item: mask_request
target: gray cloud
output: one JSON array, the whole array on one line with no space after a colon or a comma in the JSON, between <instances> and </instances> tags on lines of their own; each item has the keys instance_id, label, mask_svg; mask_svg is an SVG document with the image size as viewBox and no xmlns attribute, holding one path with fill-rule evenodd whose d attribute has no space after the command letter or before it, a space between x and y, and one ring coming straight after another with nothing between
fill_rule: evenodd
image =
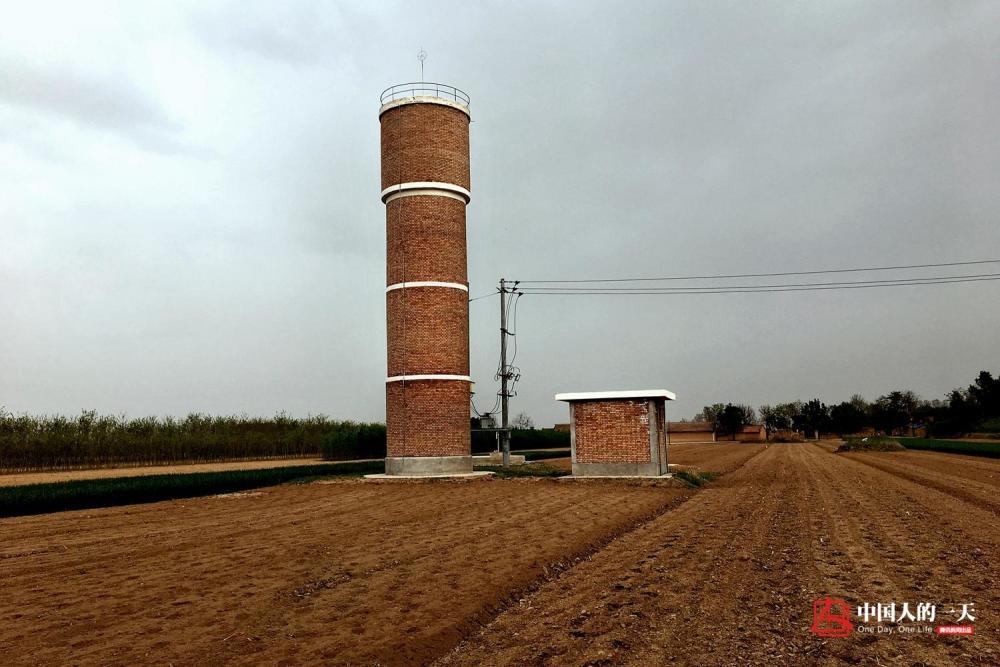
<instances>
[{"instance_id":1,"label":"gray cloud","mask_svg":"<svg viewBox=\"0 0 1000 667\"><path fill-rule=\"evenodd\" d=\"M349 8L326 2L273 3L230 2L211 7L203 8L190 19L195 32L207 43L223 51L240 51L289 65L328 65L327 56L343 51L344 42L349 40L352 32L365 30L369 26L363 17L362 8Z\"/></svg>"},{"instance_id":2,"label":"gray cloud","mask_svg":"<svg viewBox=\"0 0 1000 667\"><path fill-rule=\"evenodd\" d=\"M151 150L167 152L181 152L182 146L172 137L180 128L172 122L156 102L128 80L117 78L110 79L92 72L79 72L67 67L39 67L8 57L0 61L0 103L69 120L86 127L118 133Z\"/></svg>"},{"instance_id":3,"label":"gray cloud","mask_svg":"<svg viewBox=\"0 0 1000 667\"><path fill-rule=\"evenodd\" d=\"M786 271L999 257L1000 76L995 65L1000 8L996 3L696 3L682 2L380 5L292 2L283 4L199 4L155 36L119 44L111 33L80 48L136 49L152 69L121 78L81 65L71 71L33 69L15 55L4 70L0 101L20 111L2 117L1 136L57 146L65 161L41 165L0 152L1 173L17 176L0 186L0 265L4 344L0 349L0 403L14 410L74 412L84 406L119 412L318 412L371 420L384 416L384 217L379 199L377 93L387 85L417 78L416 49L428 51L427 78L457 85L472 94L473 201L469 208L469 264L473 296L489 293L499 277L530 279ZM518 359L523 376L514 405L542 424L565 419L555 391L665 387L680 395L670 417L691 416L705 403L728 400L759 403L817 396L828 401L908 387L933 398L996 362L997 283L845 292L626 298L525 296L518 308ZM180 131L154 99L177 101L185 137L214 156L209 162L161 151L152 158L112 144L98 131L69 142L40 118L54 115L130 137L177 137ZM480 408L490 405L498 344L496 298L472 303L472 366Z\"/></svg>"}]
</instances>

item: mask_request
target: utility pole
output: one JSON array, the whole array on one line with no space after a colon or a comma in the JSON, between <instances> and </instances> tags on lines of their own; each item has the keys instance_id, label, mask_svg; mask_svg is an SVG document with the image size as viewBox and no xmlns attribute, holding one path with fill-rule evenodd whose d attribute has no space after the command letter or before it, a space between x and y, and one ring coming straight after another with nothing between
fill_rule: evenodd
<instances>
[{"instance_id":1,"label":"utility pole","mask_svg":"<svg viewBox=\"0 0 1000 667\"><path fill-rule=\"evenodd\" d=\"M506 348L507 330L507 291L506 282L502 277L499 282L500 306L500 349L501 353L499 374L501 382L500 395L501 399L502 427L502 465L507 468L510 464L510 436L509 425L508 386L509 370L507 366Z\"/></svg>"},{"instance_id":2,"label":"utility pole","mask_svg":"<svg viewBox=\"0 0 1000 667\"><path fill-rule=\"evenodd\" d=\"M500 364L497 376L501 383L501 388L499 394L501 401L501 428L500 432L502 440L503 463L505 467L510 465L510 441L509 398L514 394L512 390L520 376L507 362L507 336L515 336L517 332L511 333L508 329L508 321L510 301L507 296L517 294L518 298L522 294L517 288L520 281L507 281L501 277L498 289L500 296L500 339L501 347Z\"/></svg>"}]
</instances>

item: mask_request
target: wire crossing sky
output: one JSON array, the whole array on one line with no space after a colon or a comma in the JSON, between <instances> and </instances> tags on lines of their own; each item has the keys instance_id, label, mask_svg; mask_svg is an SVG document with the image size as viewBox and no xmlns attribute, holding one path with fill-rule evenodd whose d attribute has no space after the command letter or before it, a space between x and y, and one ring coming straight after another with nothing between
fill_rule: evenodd
<instances>
[{"instance_id":1,"label":"wire crossing sky","mask_svg":"<svg viewBox=\"0 0 1000 667\"><path fill-rule=\"evenodd\" d=\"M907 269L952 267L1000 263L1000 259L989 259L957 262L873 267L829 269L789 272L704 275L694 276L648 277L630 278L575 279L567 280L523 280L517 281L523 285L550 283L583 283L616 282L667 281L706 279L739 278L789 276L861 272L892 271Z\"/></svg>"},{"instance_id":2,"label":"wire crossing sky","mask_svg":"<svg viewBox=\"0 0 1000 667\"><path fill-rule=\"evenodd\" d=\"M78 414L81 409L141 415L320 413L341 419L382 420L385 406L385 237L379 178L379 94L419 76L423 49L426 79L458 87L471 96L472 195L467 223L471 371L481 403L494 395L499 342L495 287L500 277L523 276L517 310L517 394L510 407L544 425L568 420L555 392L667 387L678 394L666 417L676 420L714 402L769 403L817 397L829 402L905 388L934 399L986 369L1000 373L998 292L1000 137L1000 4L994 1L765 3L664 2L531 4L185 0L167 3L37 1L6 6L0 67L0 405L13 412Z\"/></svg>"}]
</instances>

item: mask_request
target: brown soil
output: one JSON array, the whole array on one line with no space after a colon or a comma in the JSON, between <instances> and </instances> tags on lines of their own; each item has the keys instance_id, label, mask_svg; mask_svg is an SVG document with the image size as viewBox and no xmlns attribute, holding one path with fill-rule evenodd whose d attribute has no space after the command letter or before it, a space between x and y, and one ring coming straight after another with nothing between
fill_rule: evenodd
<instances>
[{"instance_id":1,"label":"brown soil","mask_svg":"<svg viewBox=\"0 0 1000 667\"><path fill-rule=\"evenodd\" d=\"M674 482L651 484L518 479L463 482L372 484L356 481L277 487L250 494L0 520L0 664L422 664L437 660L446 665L597 664L1000 664L998 559L1000 536L995 500L1000 462L927 452L834 454L835 443L799 445L717 444L671 446L671 462L725 475L697 492ZM854 604L882 602L938 602L938 623L947 622L946 603L976 603L975 637L873 636L821 639L809 634L813 599L837 595Z\"/></svg>"},{"instance_id":2,"label":"brown soil","mask_svg":"<svg viewBox=\"0 0 1000 667\"><path fill-rule=\"evenodd\" d=\"M670 446L668 456L670 464L681 466L681 469L695 469L702 472L722 473L732 470L763 449L765 445L757 444L727 443L723 444L711 443L685 443ZM571 458L565 458L544 460L539 462L552 468L571 471Z\"/></svg>"},{"instance_id":3,"label":"brown soil","mask_svg":"<svg viewBox=\"0 0 1000 667\"><path fill-rule=\"evenodd\" d=\"M871 465L869 460L890 461L899 454L836 455L816 444L771 446L687 502L617 540L499 615L489 626L440 661L445 665L750 664L996 664L1000 661L997 610L1000 600L996 569L1000 532L996 513L957 494L934 490ZM941 624L945 603L974 602L979 613L973 638L926 636L853 636L841 639L820 639L809 634L813 600L828 595L840 596L853 605L869 602L937 602ZM982 500L979 488L968 492Z\"/></svg>"},{"instance_id":4,"label":"brown soil","mask_svg":"<svg viewBox=\"0 0 1000 667\"><path fill-rule=\"evenodd\" d=\"M491 617L509 597L586 554L643 519L666 510L692 493L679 485L589 485L530 479L464 482L374 484L357 481L276 487L262 493L0 520L0 664L219 664L224 662L274 664L407 664L428 662L447 651Z\"/></svg>"},{"instance_id":5,"label":"brown soil","mask_svg":"<svg viewBox=\"0 0 1000 667\"><path fill-rule=\"evenodd\" d=\"M326 462L318 458L294 458L290 459L279 459L210 463L163 465L121 468L107 468L45 472L17 473L0 473L0 487L7 486L79 480L181 473L230 471L235 470L248 470L320 464Z\"/></svg>"},{"instance_id":6,"label":"brown soil","mask_svg":"<svg viewBox=\"0 0 1000 667\"><path fill-rule=\"evenodd\" d=\"M752 456L762 451L767 445L760 443L712 443L710 444L683 444L670 446L668 455L669 463L706 472L724 473L734 469L743 463Z\"/></svg>"}]
</instances>

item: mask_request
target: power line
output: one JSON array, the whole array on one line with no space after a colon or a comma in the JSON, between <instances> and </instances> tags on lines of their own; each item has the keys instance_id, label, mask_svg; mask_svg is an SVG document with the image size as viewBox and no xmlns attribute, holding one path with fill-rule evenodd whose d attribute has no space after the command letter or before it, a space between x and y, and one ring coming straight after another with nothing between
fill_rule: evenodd
<instances>
[{"instance_id":1,"label":"power line","mask_svg":"<svg viewBox=\"0 0 1000 667\"><path fill-rule=\"evenodd\" d=\"M876 271L883 271L925 268L933 268L976 265L996 263L1000 263L1000 259L981 260L943 263L922 264L835 269L789 272L730 274L694 275L659 277L614 278L592 279L550 280L524 280L520 281L522 285L531 284L559 284L582 283L619 282L669 281L704 279L768 277L807 275Z\"/></svg>"},{"instance_id":2,"label":"power line","mask_svg":"<svg viewBox=\"0 0 1000 667\"><path fill-rule=\"evenodd\" d=\"M523 295L523 292L517 292L512 309L512 320L511 327L512 331L510 334L513 338L514 348L512 356L509 363L513 368L513 364L516 359L518 347L517 330L517 308L520 297Z\"/></svg>"},{"instance_id":3,"label":"power line","mask_svg":"<svg viewBox=\"0 0 1000 667\"><path fill-rule=\"evenodd\" d=\"M498 293L496 292L498 291L493 291L493 292L472 298L468 299L470 303L477 300L493 296Z\"/></svg>"},{"instance_id":4,"label":"power line","mask_svg":"<svg viewBox=\"0 0 1000 667\"><path fill-rule=\"evenodd\" d=\"M474 401L470 394L470 401L472 409L476 416L481 418L485 415L491 415L496 412L497 404L496 402L492 409L485 413L481 413L477 408Z\"/></svg>"},{"instance_id":5,"label":"power line","mask_svg":"<svg viewBox=\"0 0 1000 667\"><path fill-rule=\"evenodd\" d=\"M747 286L743 289L713 289L709 287L701 288L663 288L659 290L611 290L589 289L575 291L564 289L551 288L547 291L543 288L525 288L524 293L539 296L602 295L683 295L751 293L838 290L929 285L971 282L986 282L1000 280L1000 276L996 277L954 278L928 280L921 282L907 282L847 284L836 286L790 287L792 286L766 287Z\"/></svg>"},{"instance_id":6,"label":"power line","mask_svg":"<svg viewBox=\"0 0 1000 667\"><path fill-rule=\"evenodd\" d=\"M807 287L832 286L843 286L869 284L873 285L884 284L905 284L910 283L921 284L928 281L974 278L1000 277L1000 273L988 273L984 274L967 274L872 280L824 282L770 284L746 285L722 285L671 287L662 286L652 287L548 287L524 288L529 293L538 293L548 291L590 291L597 290L603 292L654 292L661 291L678 292L712 290L729 290L738 291L765 288Z\"/></svg>"}]
</instances>

